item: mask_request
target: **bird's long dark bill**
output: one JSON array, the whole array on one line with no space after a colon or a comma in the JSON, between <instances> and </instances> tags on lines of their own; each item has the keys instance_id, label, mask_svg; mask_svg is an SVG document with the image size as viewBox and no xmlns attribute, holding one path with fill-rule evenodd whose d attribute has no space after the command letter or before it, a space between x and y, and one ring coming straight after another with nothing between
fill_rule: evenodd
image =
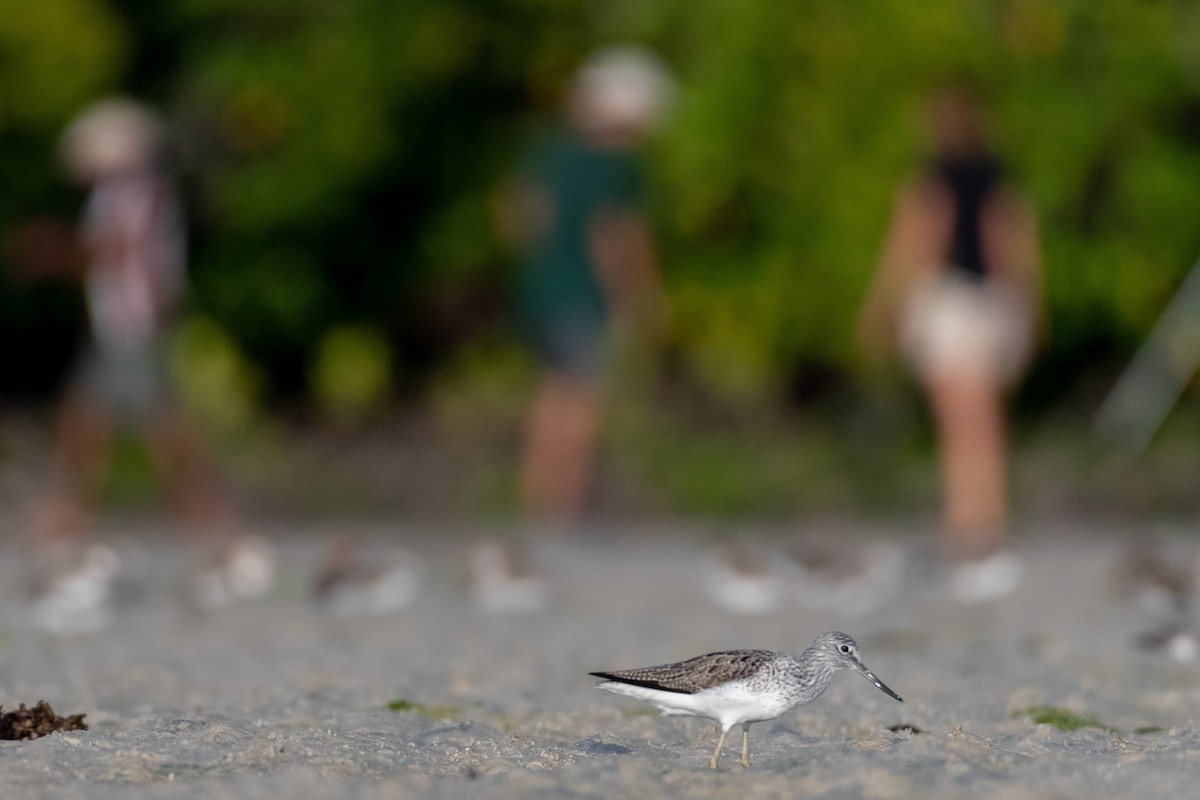
<instances>
[{"instance_id":1,"label":"bird's long dark bill","mask_svg":"<svg viewBox=\"0 0 1200 800\"><path fill-rule=\"evenodd\" d=\"M901 697L888 687L869 670L865 667L862 667L862 672L864 676L885 693L898 701L903 702Z\"/></svg>"}]
</instances>

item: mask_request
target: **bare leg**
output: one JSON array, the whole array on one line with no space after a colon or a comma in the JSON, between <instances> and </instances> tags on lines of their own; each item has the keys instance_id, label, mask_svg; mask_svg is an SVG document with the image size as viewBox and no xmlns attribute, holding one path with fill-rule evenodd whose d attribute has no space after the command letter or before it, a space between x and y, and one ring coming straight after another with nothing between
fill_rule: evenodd
<instances>
[{"instance_id":1,"label":"bare leg","mask_svg":"<svg viewBox=\"0 0 1200 800\"><path fill-rule=\"evenodd\" d=\"M152 421L148 430L148 443L154 465L168 491L175 514L183 530L200 553L202 563L217 564L225 557L233 539L232 513L216 487L216 482L202 444L182 410L170 407L161 411Z\"/></svg>"},{"instance_id":2,"label":"bare leg","mask_svg":"<svg viewBox=\"0 0 1200 800\"><path fill-rule=\"evenodd\" d=\"M938 377L927 386L937 428L945 502L946 554L953 558L970 559L984 557L999 548L1007 521L1006 452L1002 394L999 385L985 372Z\"/></svg>"},{"instance_id":3,"label":"bare leg","mask_svg":"<svg viewBox=\"0 0 1200 800\"><path fill-rule=\"evenodd\" d=\"M165 407L155 416L148 428L148 440L155 466L169 492L174 512L182 532L188 539L200 568L193 580L193 598L203 609L218 609L238 600L260 597L270 588L274 572L274 559L270 546L254 537L242 537L232 506L220 488L206 450L182 409L177 407Z\"/></svg>"},{"instance_id":4,"label":"bare leg","mask_svg":"<svg viewBox=\"0 0 1200 800\"><path fill-rule=\"evenodd\" d=\"M718 740L710 761L710 767L714 770L718 768L718 758L725 741L727 731L728 730L722 727Z\"/></svg>"},{"instance_id":5,"label":"bare leg","mask_svg":"<svg viewBox=\"0 0 1200 800\"><path fill-rule=\"evenodd\" d=\"M106 476L113 429L112 420L81 389L71 389L63 399L56 422L53 445L51 487L47 497L38 502L33 512L32 527L34 533L33 550L42 557L63 556L65 551L75 549L89 522L91 505Z\"/></svg>"},{"instance_id":6,"label":"bare leg","mask_svg":"<svg viewBox=\"0 0 1200 800\"><path fill-rule=\"evenodd\" d=\"M576 518L582 511L588 486L593 450L599 426L600 412L599 387L592 382L551 375L541 383L528 424L524 459L521 476L521 500L523 508L535 518L561 521Z\"/></svg>"},{"instance_id":7,"label":"bare leg","mask_svg":"<svg viewBox=\"0 0 1200 800\"><path fill-rule=\"evenodd\" d=\"M741 763L744 769L750 767L748 736L750 724L748 723L743 723L743 737L742 758Z\"/></svg>"}]
</instances>

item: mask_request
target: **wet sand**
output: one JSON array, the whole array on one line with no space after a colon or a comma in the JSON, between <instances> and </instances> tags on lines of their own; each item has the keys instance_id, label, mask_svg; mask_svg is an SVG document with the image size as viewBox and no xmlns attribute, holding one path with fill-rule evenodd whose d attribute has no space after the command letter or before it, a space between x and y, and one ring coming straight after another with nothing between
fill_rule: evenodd
<instances>
[{"instance_id":1,"label":"wet sand","mask_svg":"<svg viewBox=\"0 0 1200 800\"><path fill-rule=\"evenodd\" d=\"M744 616L716 610L699 585L700 526L633 526L539 544L534 552L556 594L552 609L529 617L497 617L475 609L467 589L466 544L485 531L394 523L359 526L264 526L280 553L279 585L266 600L205 616L187 608L180 586L186 564L169 539L139 524L132 533L108 526L140 570L113 626L98 634L64 637L33 631L21 623L21 562L12 531L0 541L0 706L48 700L60 714L85 712L92 730L0 744L0 784L6 796L171 797L823 797L1186 797L1200 784L1200 666L1137 649L1133 640L1159 620L1117 592L1112 572L1133 530L1042 525L1020 536L1027 576L1019 595L993 604L966 607L951 600L937 581L927 536L910 526L874 527L863 537L892 539L908 555L904 581L894 600L868 615L809 610L792 603L764 615ZM734 741L717 772L707 769L716 726L699 718L659 718L649 706L593 689L588 670L632 667L737 647L801 650L817 633L842 629L857 639L867 664L905 700L898 704L858 676L843 671L818 701L751 728L752 767L743 771ZM422 592L409 608L381 617L335 617L313 606L308 590L323 539L336 529L358 531L381 553L400 545L420 555L426 566ZM1022 710L1039 704L1065 709L1103 724L1070 732L1032 721ZM805 533L804 523L757 530L766 537ZM1179 526L1165 533L1185 546L1190 532Z\"/></svg>"}]
</instances>

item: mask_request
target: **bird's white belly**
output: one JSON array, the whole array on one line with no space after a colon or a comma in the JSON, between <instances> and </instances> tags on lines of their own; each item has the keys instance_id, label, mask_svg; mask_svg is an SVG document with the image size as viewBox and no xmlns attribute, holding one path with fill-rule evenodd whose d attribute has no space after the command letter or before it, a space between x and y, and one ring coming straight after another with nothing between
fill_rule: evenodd
<instances>
[{"instance_id":1,"label":"bird's white belly","mask_svg":"<svg viewBox=\"0 0 1200 800\"><path fill-rule=\"evenodd\" d=\"M600 688L616 693L641 699L659 708L663 715L691 715L717 720L725 730L737 724L773 719L788 710L789 705L779 694L748 691L744 684L726 684L690 694L672 692L612 681L600 683Z\"/></svg>"}]
</instances>

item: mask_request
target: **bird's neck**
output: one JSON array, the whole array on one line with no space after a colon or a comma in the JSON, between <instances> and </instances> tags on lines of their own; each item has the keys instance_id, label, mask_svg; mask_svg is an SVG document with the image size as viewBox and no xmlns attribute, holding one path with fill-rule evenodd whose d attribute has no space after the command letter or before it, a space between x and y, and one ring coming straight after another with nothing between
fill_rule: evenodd
<instances>
[{"instance_id":1,"label":"bird's neck","mask_svg":"<svg viewBox=\"0 0 1200 800\"><path fill-rule=\"evenodd\" d=\"M811 652L809 647L802 655L789 657L787 669L794 678L793 683L796 703L807 703L820 696L828 686L834 670L828 661Z\"/></svg>"}]
</instances>

